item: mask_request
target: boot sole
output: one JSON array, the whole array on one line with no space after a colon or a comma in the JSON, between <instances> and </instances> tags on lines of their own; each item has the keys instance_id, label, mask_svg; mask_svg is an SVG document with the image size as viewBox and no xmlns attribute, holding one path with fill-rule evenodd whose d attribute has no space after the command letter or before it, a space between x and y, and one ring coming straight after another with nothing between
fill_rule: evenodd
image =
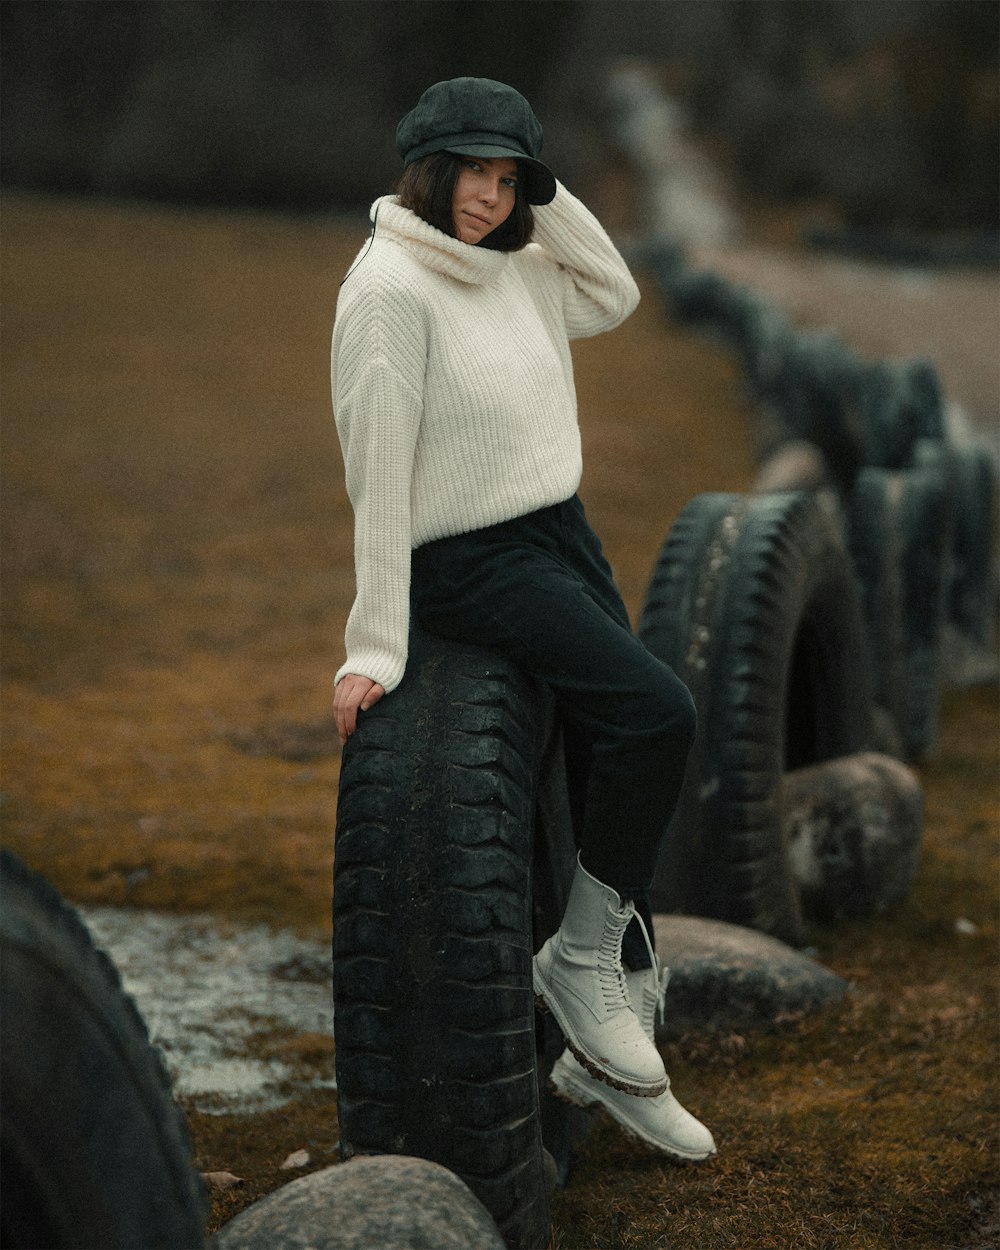
<instances>
[{"instance_id":1,"label":"boot sole","mask_svg":"<svg viewBox=\"0 0 1000 1250\"><path fill-rule=\"evenodd\" d=\"M566 1020L557 1002L550 1001L546 996L546 988L537 971L533 967L533 981L536 1007L544 1011L548 1011L552 1014L559 1026L567 1046L581 1065L596 1079L622 1092L639 1097L655 1097L664 1092L669 1084L666 1077L655 1085L643 1086L616 1075L599 1066L597 1062L580 1049L579 1045L569 1032Z\"/></svg>"},{"instance_id":2,"label":"boot sole","mask_svg":"<svg viewBox=\"0 0 1000 1250\"><path fill-rule=\"evenodd\" d=\"M612 1107L599 1096L583 1087L570 1075L557 1075L553 1072L551 1082L553 1089L562 1100L572 1105L585 1108L598 1108L610 1117L626 1136L648 1149L654 1150L680 1165L694 1165L705 1162L714 1157L718 1151L688 1153L664 1145L659 1141L650 1137L619 1114L619 1109Z\"/></svg>"}]
</instances>

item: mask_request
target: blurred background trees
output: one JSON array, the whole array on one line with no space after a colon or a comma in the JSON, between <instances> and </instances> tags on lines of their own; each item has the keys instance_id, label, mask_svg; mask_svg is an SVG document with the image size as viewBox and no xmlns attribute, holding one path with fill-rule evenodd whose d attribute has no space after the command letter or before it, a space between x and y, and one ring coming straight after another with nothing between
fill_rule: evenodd
<instances>
[{"instance_id":1,"label":"blurred background trees","mask_svg":"<svg viewBox=\"0 0 1000 1250\"><path fill-rule=\"evenodd\" d=\"M992 0L546 0L5 0L1 6L2 174L7 185L109 196L310 211L356 211L394 183L399 168L393 145L394 125L427 84L466 72L510 81L531 98L546 127L546 153L568 181L579 181L607 154L605 76L614 59L637 55L651 63L702 134L747 188L764 197L826 200L848 226L992 229L998 221L998 8Z\"/></svg>"}]
</instances>

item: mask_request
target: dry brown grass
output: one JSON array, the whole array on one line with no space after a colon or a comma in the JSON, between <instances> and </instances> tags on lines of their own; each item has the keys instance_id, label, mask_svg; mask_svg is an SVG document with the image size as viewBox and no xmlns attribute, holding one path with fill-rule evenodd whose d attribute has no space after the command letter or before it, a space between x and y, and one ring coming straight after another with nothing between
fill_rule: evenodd
<instances>
[{"instance_id":1,"label":"dry brown grass","mask_svg":"<svg viewBox=\"0 0 1000 1250\"><path fill-rule=\"evenodd\" d=\"M328 749L329 686L353 589L349 513L329 407L325 360L338 281L363 234L364 226L8 197L3 223L4 529L4 841L76 901L202 911L328 933L337 760ZM926 855L913 896L890 916L817 935L822 960L857 986L844 1009L776 1036L684 1041L668 1051L675 1087L717 1132L720 1159L697 1170L667 1167L602 1124L578 1161L574 1185L555 1201L556 1247L856 1248L975 1246L997 1170L997 692L981 689L947 699L938 754L922 771L927 791ZM706 489L745 490L753 472L732 362L703 343L669 330L650 290L638 314L613 335L578 345L576 357L588 468L583 493L634 614L659 542L687 498ZM251 1120L191 1115L200 1167L237 1171L248 1184L215 1199L214 1224L289 1178L277 1167L290 1149L309 1146L315 1167L334 1161L335 1106L323 1098ZM973 937L954 931L960 915L979 926Z\"/></svg>"}]
</instances>

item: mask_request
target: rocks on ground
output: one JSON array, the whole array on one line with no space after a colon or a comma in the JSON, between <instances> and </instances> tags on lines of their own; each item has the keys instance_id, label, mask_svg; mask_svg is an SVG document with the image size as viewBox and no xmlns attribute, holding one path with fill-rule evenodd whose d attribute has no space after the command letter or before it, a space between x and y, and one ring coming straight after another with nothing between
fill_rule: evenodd
<instances>
[{"instance_id":1,"label":"rocks on ground","mask_svg":"<svg viewBox=\"0 0 1000 1250\"><path fill-rule=\"evenodd\" d=\"M737 1033L776 1026L840 1001L849 988L847 982L805 954L773 938L740 926L691 916L657 914L653 917L657 954L670 971L663 1022L657 1021L657 1040L673 1040L685 1033L724 1032Z\"/></svg>"},{"instance_id":2,"label":"rocks on ground","mask_svg":"<svg viewBox=\"0 0 1000 1250\"><path fill-rule=\"evenodd\" d=\"M923 822L923 795L917 776L901 762L886 755L866 752L786 773L783 788L783 826L804 912L828 924L848 918L880 914L908 895L920 860Z\"/></svg>"},{"instance_id":3,"label":"rocks on ground","mask_svg":"<svg viewBox=\"0 0 1000 1250\"><path fill-rule=\"evenodd\" d=\"M346 1163L329 1167L289 1183L243 1211L220 1229L212 1243L213 1250L365 1250L482 1250L504 1250L504 1242L485 1208L458 1177L439 1164L406 1156L358 1157Z\"/></svg>"}]
</instances>

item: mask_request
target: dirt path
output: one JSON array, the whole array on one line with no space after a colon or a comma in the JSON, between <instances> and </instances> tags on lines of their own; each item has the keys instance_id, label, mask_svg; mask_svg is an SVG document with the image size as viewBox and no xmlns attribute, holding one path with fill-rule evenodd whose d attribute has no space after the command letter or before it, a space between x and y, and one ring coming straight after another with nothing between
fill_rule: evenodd
<instances>
[{"instance_id":1,"label":"dirt path","mask_svg":"<svg viewBox=\"0 0 1000 1250\"><path fill-rule=\"evenodd\" d=\"M691 264L720 271L732 281L749 286L784 309L800 328L832 330L860 355L870 359L923 356L936 364L947 397L961 404L976 435L989 442L1000 460L1000 283L997 276L980 270L954 271L885 266L758 246L692 253Z\"/></svg>"}]
</instances>

